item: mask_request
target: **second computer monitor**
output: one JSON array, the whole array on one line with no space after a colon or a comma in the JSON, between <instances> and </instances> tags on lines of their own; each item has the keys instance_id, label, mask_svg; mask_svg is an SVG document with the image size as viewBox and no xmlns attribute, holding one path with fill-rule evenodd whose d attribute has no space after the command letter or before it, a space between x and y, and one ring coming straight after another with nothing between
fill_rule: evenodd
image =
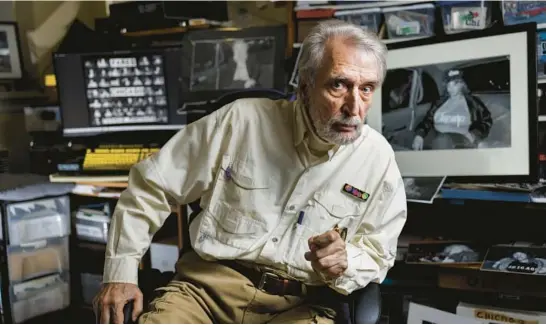
<instances>
[{"instance_id":1,"label":"second computer monitor","mask_svg":"<svg viewBox=\"0 0 546 325\"><path fill-rule=\"evenodd\" d=\"M286 85L284 63L286 47L286 29L283 25L276 27L260 27L241 29L228 28L223 29L195 31L185 34L183 45L182 92L185 103L197 102L214 100L228 93L250 89L273 89L284 92Z\"/></svg>"}]
</instances>

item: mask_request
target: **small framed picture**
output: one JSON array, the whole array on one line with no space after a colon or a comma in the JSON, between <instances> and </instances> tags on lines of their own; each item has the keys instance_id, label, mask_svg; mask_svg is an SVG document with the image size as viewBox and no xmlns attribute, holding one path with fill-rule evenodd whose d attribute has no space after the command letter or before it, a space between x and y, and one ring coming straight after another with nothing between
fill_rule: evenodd
<instances>
[{"instance_id":1,"label":"small framed picture","mask_svg":"<svg viewBox=\"0 0 546 325\"><path fill-rule=\"evenodd\" d=\"M10 80L22 78L22 61L17 24L14 22L0 22L0 80Z\"/></svg>"},{"instance_id":2,"label":"small framed picture","mask_svg":"<svg viewBox=\"0 0 546 325\"><path fill-rule=\"evenodd\" d=\"M440 240L440 241L431 240L431 241L410 242L406 259L406 263L410 264L480 264L483 262L486 251L486 249L477 244L471 242L461 241Z\"/></svg>"}]
</instances>

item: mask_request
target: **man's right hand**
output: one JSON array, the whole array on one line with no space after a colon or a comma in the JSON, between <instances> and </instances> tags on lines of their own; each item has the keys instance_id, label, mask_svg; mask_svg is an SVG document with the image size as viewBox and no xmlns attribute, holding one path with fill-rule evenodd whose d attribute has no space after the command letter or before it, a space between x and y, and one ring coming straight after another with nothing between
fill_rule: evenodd
<instances>
[{"instance_id":1,"label":"man's right hand","mask_svg":"<svg viewBox=\"0 0 546 325\"><path fill-rule=\"evenodd\" d=\"M96 315L100 315L100 323L105 324L111 323L120 324L124 323L124 306L131 301L134 303L132 315L133 322L135 322L143 309L143 294L136 284L128 283L108 283L103 285L100 291L94 299L93 304L94 311Z\"/></svg>"}]
</instances>

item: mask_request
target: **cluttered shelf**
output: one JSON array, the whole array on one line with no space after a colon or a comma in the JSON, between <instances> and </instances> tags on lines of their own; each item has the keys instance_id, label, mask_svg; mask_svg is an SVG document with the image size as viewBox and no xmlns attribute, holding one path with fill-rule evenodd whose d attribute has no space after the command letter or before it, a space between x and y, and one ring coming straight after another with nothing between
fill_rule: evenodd
<instances>
[{"instance_id":1,"label":"cluttered shelf","mask_svg":"<svg viewBox=\"0 0 546 325\"><path fill-rule=\"evenodd\" d=\"M539 275L532 275L521 273L501 271L482 270L480 264L454 265L430 265L425 264L397 262L394 267L390 270L388 276L382 285L386 287L406 287L404 288L421 287L458 290L463 291L478 291L509 295L516 295L546 299L546 294L543 289L546 285L546 277Z\"/></svg>"}]
</instances>

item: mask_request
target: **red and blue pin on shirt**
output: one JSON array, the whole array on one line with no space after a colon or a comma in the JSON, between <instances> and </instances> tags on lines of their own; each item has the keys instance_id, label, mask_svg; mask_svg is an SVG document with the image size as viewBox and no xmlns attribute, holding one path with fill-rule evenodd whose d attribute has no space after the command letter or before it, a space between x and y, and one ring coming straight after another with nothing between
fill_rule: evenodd
<instances>
[{"instance_id":1,"label":"red and blue pin on shirt","mask_svg":"<svg viewBox=\"0 0 546 325\"><path fill-rule=\"evenodd\" d=\"M355 198L360 200L365 201L369 198L370 194L355 187L351 185L346 183L342 188L342 192L343 192Z\"/></svg>"}]
</instances>

